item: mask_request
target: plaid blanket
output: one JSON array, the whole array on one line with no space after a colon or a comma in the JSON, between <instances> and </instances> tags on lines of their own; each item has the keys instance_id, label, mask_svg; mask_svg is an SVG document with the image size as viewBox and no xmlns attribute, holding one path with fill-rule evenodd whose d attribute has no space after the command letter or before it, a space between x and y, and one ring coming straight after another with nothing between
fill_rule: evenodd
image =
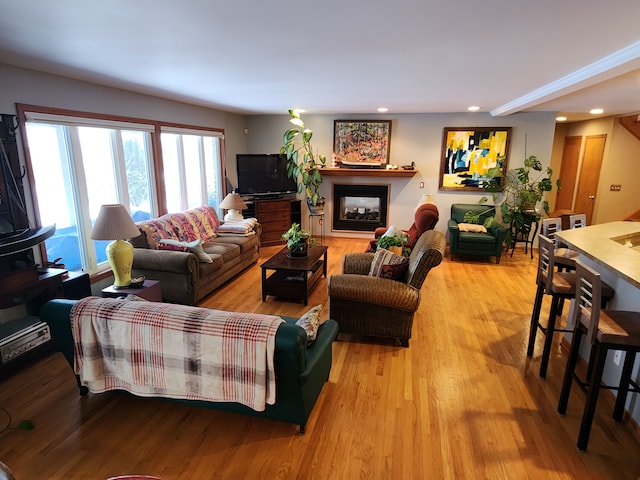
<instances>
[{"instance_id":1,"label":"plaid blanket","mask_svg":"<svg viewBox=\"0 0 640 480\"><path fill-rule=\"evenodd\" d=\"M112 390L125 390L137 395L220 402L238 402L258 411L264 411L266 404L275 404L275 377L274 368L275 334L283 320L277 316L222 311L188 306L139 301L131 301L94 297L88 297L75 304L70 314L75 346L75 372L92 393Z\"/></svg>"}]
</instances>

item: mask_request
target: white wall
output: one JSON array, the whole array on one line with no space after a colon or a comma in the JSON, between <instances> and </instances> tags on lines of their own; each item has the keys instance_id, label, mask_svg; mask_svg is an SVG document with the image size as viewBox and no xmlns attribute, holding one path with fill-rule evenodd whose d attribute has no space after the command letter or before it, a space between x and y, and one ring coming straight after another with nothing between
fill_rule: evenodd
<instances>
[{"instance_id":1,"label":"white wall","mask_svg":"<svg viewBox=\"0 0 640 480\"><path fill-rule=\"evenodd\" d=\"M460 192L438 191L443 127L513 127L509 159L509 168L522 166L525 155L525 135L527 139L526 155L536 154L545 167L550 164L555 125L555 114L546 112L534 112L495 118L487 114L473 113L446 114L352 115L301 115L306 125L313 130L313 145L330 160L333 149L333 128L335 119L392 119L390 163L403 165L415 162L418 172L413 178L359 177L337 177L325 176L321 192L327 199L331 199L331 182L361 184L391 184L391 191L389 220L391 224L407 229L413 221L413 211L422 193L432 193L440 213L440 220L436 228L445 233L452 203L477 203L483 194L479 192ZM246 121L249 132L247 136L247 153L275 153L279 151L284 131L289 128L288 115L279 116L248 116ZM326 234L338 236L370 237L371 233L360 234L356 233L331 232L331 206L328 202L326 209ZM426 185L423 190L418 187L421 181Z\"/></svg>"}]
</instances>

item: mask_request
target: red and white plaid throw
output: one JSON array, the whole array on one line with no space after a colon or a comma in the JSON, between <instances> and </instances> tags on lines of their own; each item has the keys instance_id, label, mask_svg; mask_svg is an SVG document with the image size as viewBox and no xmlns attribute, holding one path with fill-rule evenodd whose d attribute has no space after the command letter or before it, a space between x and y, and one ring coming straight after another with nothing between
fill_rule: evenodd
<instances>
[{"instance_id":1,"label":"red and white plaid throw","mask_svg":"<svg viewBox=\"0 0 640 480\"><path fill-rule=\"evenodd\" d=\"M70 314L75 346L75 372L92 393L112 390L125 390L137 395L220 402L235 402L243 404L257 411L264 411L266 404L275 404L275 377L274 368L275 334L283 320L278 316L230 312L180 305L88 297L75 304Z\"/></svg>"}]
</instances>

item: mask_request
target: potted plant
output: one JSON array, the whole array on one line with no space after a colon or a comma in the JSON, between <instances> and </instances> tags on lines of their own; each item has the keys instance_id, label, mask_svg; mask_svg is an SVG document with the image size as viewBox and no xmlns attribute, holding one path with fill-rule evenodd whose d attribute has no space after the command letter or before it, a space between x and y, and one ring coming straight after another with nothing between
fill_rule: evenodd
<instances>
[{"instance_id":1,"label":"potted plant","mask_svg":"<svg viewBox=\"0 0 640 480\"><path fill-rule=\"evenodd\" d=\"M397 233L397 232L391 235L383 235L377 239L376 248L383 248L387 250L391 251L399 255L408 255L408 249L404 246L408 240L407 236L403 233Z\"/></svg>"},{"instance_id":2,"label":"potted plant","mask_svg":"<svg viewBox=\"0 0 640 480\"><path fill-rule=\"evenodd\" d=\"M313 134L312 129L306 128L297 110L289 109L290 121L295 127L286 130L283 136L283 145L279 152L287 156L287 175L296 181L298 186L298 193L305 191L311 213L320 213L324 205L324 200L319 193L319 187L323 180L320 170L326 163L326 156L314 153L310 142Z\"/></svg>"},{"instance_id":3,"label":"potted plant","mask_svg":"<svg viewBox=\"0 0 640 480\"><path fill-rule=\"evenodd\" d=\"M287 248L289 249L289 256L294 257L305 257L309 246L313 246L315 243L315 239L311 238L310 232L301 229L300 225L297 223L293 223L287 231L281 236L282 240L286 241Z\"/></svg>"},{"instance_id":4,"label":"potted plant","mask_svg":"<svg viewBox=\"0 0 640 480\"><path fill-rule=\"evenodd\" d=\"M512 247L518 233L530 228L532 221L539 221L542 215L540 205L546 215L549 215L549 206L548 201L543 199L545 193L552 191L554 184L552 180L553 171L549 166L544 171L541 163L534 154L524 160L524 166L508 171L505 180L503 187L497 179L500 168L490 169L489 173L490 181L484 184L484 189L493 193L494 203L500 207L502 221L508 229L505 241L507 247ZM561 179L554 181L558 192L561 187ZM482 197L481 202L486 201L486 197Z\"/></svg>"}]
</instances>

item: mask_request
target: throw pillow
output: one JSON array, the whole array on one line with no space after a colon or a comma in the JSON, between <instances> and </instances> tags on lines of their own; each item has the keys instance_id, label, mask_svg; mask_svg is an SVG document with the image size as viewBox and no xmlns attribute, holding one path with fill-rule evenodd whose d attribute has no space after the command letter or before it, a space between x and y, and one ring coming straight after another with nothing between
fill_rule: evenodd
<instances>
[{"instance_id":1,"label":"throw pillow","mask_svg":"<svg viewBox=\"0 0 640 480\"><path fill-rule=\"evenodd\" d=\"M183 252L188 252L189 250L187 246L185 245L175 245L161 241L158 245L158 250L178 251Z\"/></svg>"},{"instance_id":2,"label":"throw pillow","mask_svg":"<svg viewBox=\"0 0 640 480\"><path fill-rule=\"evenodd\" d=\"M304 329L307 334L307 345L310 345L316 339L317 333L320 323L319 319L320 315L323 305L319 304L306 312L297 320L296 324Z\"/></svg>"},{"instance_id":3,"label":"throw pillow","mask_svg":"<svg viewBox=\"0 0 640 480\"><path fill-rule=\"evenodd\" d=\"M207 263L213 263L211 257L203 250L201 238L191 242L181 242L176 240L168 239L162 239L159 244L164 244L187 248L189 252L190 252L197 256L200 262Z\"/></svg>"},{"instance_id":4,"label":"throw pillow","mask_svg":"<svg viewBox=\"0 0 640 480\"><path fill-rule=\"evenodd\" d=\"M487 229L484 225L465 223L459 223L458 225L459 231L465 232L480 233L487 233Z\"/></svg>"},{"instance_id":5,"label":"throw pillow","mask_svg":"<svg viewBox=\"0 0 640 480\"><path fill-rule=\"evenodd\" d=\"M370 268L369 275L384 278L390 278L394 280L402 280L408 268L409 262L409 258L394 253L382 248L378 248L375 254Z\"/></svg>"}]
</instances>

